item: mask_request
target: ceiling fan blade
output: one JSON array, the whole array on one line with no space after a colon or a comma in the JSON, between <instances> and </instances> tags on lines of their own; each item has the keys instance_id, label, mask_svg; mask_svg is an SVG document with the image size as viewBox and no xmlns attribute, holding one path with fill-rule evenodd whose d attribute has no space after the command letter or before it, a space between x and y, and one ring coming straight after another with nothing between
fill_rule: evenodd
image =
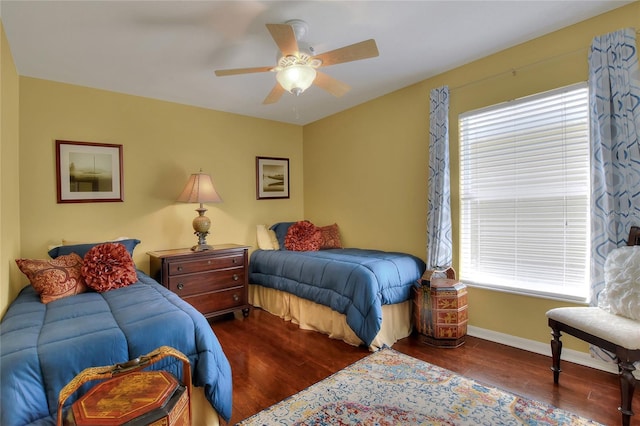
<instances>
[{"instance_id":1,"label":"ceiling fan blade","mask_svg":"<svg viewBox=\"0 0 640 426\"><path fill-rule=\"evenodd\" d=\"M272 90L262 103L265 104L270 104L278 102L281 97L284 93L285 91L279 83L276 83Z\"/></svg>"},{"instance_id":2,"label":"ceiling fan blade","mask_svg":"<svg viewBox=\"0 0 640 426\"><path fill-rule=\"evenodd\" d=\"M292 55L298 52L298 46L293 27L287 24L266 24L267 28L282 54L286 56Z\"/></svg>"},{"instance_id":3,"label":"ceiling fan blade","mask_svg":"<svg viewBox=\"0 0 640 426\"><path fill-rule=\"evenodd\" d=\"M350 90L350 86L324 73L316 71L318 72L314 81L314 84L332 94L337 97L341 97Z\"/></svg>"},{"instance_id":4,"label":"ceiling fan blade","mask_svg":"<svg viewBox=\"0 0 640 426\"><path fill-rule=\"evenodd\" d=\"M357 43L337 49L314 56L314 59L318 59L322 60L322 67L332 65L353 61L379 56L379 54L375 40L370 39L365 41Z\"/></svg>"},{"instance_id":5,"label":"ceiling fan blade","mask_svg":"<svg viewBox=\"0 0 640 426\"><path fill-rule=\"evenodd\" d=\"M271 71L274 67L269 66L265 67L243 68L236 69L218 70L214 71L216 76L223 76L243 74L251 73L255 73Z\"/></svg>"}]
</instances>

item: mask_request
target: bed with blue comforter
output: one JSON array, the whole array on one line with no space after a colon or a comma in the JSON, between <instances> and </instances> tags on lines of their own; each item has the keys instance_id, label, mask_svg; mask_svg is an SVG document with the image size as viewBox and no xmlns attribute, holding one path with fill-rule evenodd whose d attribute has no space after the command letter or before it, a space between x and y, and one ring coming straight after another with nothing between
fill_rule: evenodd
<instances>
[{"instance_id":1,"label":"bed with blue comforter","mask_svg":"<svg viewBox=\"0 0 640 426\"><path fill-rule=\"evenodd\" d=\"M382 306L397 304L410 300L412 288L425 271L425 263L415 256L403 253L353 248L313 251L265 250L256 250L251 254L249 266L249 280L251 284L279 290L330 308L339 313L345 315L347 324L366 346L370 346L382 326Z\"/></svg>"},{"instance_id":2,"label":"bed with blue comforter","mask_svg":"<svg viewBox=\"0 0 640 426\"><path fill-rule=\"evenodd\" d=\"M172 346L187 355L191 363L193 385L204 388L204 395L219 415L227 421L231 418L232 400L232 379L230 365L218 341L206 319L190 305L142 272L137 270L139 281L129 286L102 293L88 292L43 304L32 286L25 287L9 308L1 323L0 359L1 386L0 390L1 404L0 425L55 425L58 396L60 389L85 368L112 365L133 359L164 345ZM168 370L180 378L182 374L181 362L168 357L151 368ZM93 383L88 383L66 402L70 404L90 388Z\"/></svg>"}]
</instances>

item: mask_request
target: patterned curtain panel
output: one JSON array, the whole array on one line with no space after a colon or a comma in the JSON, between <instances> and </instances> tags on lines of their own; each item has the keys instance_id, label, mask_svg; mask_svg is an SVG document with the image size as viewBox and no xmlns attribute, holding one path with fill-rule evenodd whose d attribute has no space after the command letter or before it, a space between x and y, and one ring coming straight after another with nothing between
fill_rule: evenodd
<instances>
[{"instance_id":1,"label":"patterned curtain panel","mask_svg":"<svg viewBox=\"0 0 640 426\"><path fill-rule=\"evenodd\" d=\"M430 91L430 124L428 202L427 225L427 270L442 270L452 266L452 247L451 224L450 195L449 144L449 125L448 121L449 105L449 90L447 85Z\"/></svg>"},{"instance_id":2,"label":"patterned curtain panel","mask_svg":"<svg viewBox=\"0 0 640 426\"><path fill-rule=\"evenodd\" d=\"M604 288L604 265L607 255L615 248L625 245L631 225L640 225L640 76L634 29L625 29L598 37L593 40L589 57L589 82L590 94L592 170L591 231L591 304L597 307L599 295ZM616 355L591 345L591 354L595 357L612 363Z\"/></svg>"},{"instance_id":3,"label":"patterned curtain panel","mask_svg":"<svg viewBox=\"0 0 640 426\"><path fill-rule=\"evenodd\" d=\"M594 38L589 55L589 82L590 94L592 170L591 231L591 305L597 306L598 296L604 287L604 262L610 251L625 244L631 225L640 225L640 75L634 29L625 29Z\"/></svg>"}]
</instances>

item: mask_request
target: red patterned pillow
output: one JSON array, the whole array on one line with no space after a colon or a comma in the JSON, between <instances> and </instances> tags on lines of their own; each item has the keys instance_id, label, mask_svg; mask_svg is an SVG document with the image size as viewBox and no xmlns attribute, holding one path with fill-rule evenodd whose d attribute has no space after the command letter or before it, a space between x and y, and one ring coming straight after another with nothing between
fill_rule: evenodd
<instances>
[{"instance_id":1,"label":"red patterned pillow","mask_svg":"<svg viewBox=\"0 0 640 426\"><path fill-rule=\"evenodd\" d=\"M342 248L342 245L338 226L335 222L333 225L323 226L325 227L319 227L322 237L320 247L320 249L338 249Z\"/></svg>"},{"instance_id":2,"label":"red patterned pillow","mask_svg":"<svg viewBox=\"0 0 640 426\"><path fill-rule=\"evenodd\" d=\"M85 254L84 261L82 268L82 273L88 287L99 292L105 292L114 289L127 286L137 281L137 275L133 261L125 246L119 243L106 243L97 245L92 248Z\"/></svg>"},{"instance_id":3,"label":"red patterned pillow","mask_svg":"<svg viewBox=\"0 0 640 426\"><path fill-rule=\"evenodd\" d=\"M285 247L287 250L298 251L318 251L320 247L322 237L320 229L308 221L299 221L290 226L285 237Z\"/></svg>"},{"instance_id":4,"label":"red patterned pillow","mask_svg":"<svg viewBox=\"0 0 640 426\"><path fill-rule=\"evenodd\" d=\"M83 279L81 270L83 262L81 257L75 253L60 256L55 259L42 260L34 259L15 259L19 268L28 278L44 304L66 297L85 292L87 288Z\"/></svg>"}]
</instances>

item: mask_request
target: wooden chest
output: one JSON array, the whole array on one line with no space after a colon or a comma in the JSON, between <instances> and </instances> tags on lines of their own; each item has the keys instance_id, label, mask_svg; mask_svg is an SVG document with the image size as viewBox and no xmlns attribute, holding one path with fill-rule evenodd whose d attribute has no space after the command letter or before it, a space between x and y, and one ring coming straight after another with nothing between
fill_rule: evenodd
<instances>
[{"instance_id":1,"label":"wooden chest","mask_svg":"<svg viewBox=\"0 0 640 426\"><path fill-rule=\"evenodd\" d=\"M417 330L422 336L424 342L432 346L445 347L458 347L464 343L467 330L468 315L467 310L467 292L466 285L454 279L448 278L438 278L429 280L421 280L414 289L414 324Z\"/></svg>"},{"instance_id":2,"label":"wooden chest","mask_svg":"<svg viewBox=\"0 0 640 426\"><path fill-rule=\"evenodd\" d=\"M81 426L143 425L164 426L190 426L189 397L184 386L180 385L174 376L165 371L154 371L152 372L135 372L108 380L95 386L73 404L65 424Z\"/></svg>"},{"instance_id":3,"label":"wooden chest","mask_svg":"<svg viewBox=\"0 0 640 426\"><path fill-rule=\"evenodd\" d=\"M85 369L73 378L59 393L58 400L56 425L89 426L113 426L118 425L139 426L143 425L164 426L191 426L191 372L189 359L177 349L167 346L162 346L151 352L129 361L111 366L91 367ZM182 361L184 386L171 374L165 371L141 371L152 364L170 356ZM77 392L84 384L98 383L77 399L65 413L63 409L66 400Z\"/></svg>"}]
</instances>

